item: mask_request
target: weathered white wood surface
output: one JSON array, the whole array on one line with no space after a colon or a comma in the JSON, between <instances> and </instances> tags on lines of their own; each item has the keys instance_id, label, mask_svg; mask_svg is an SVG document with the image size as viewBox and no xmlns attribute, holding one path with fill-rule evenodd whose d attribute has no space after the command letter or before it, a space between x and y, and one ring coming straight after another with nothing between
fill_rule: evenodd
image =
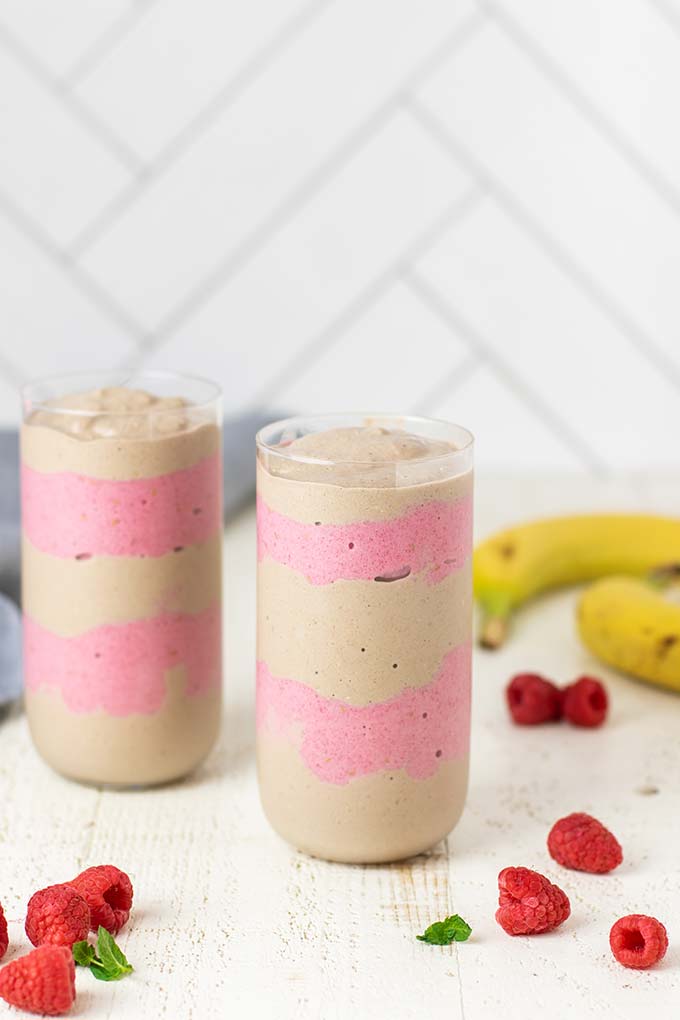
<instances>
[{"instance_id":1,"label":"weathered white wood surface","mask_svg":"<svg viewBox=\"0 0 680 1020\"><path fill-rule=\"evenodd\" d=\"M563 727L522 730L509 725L501 698L502 687L511 672L531 667L565 681L595 665L574 636L571 592L550 597L521 616L513 640L500 654L479 653L476 660L472 783L465 817L447 844L410 863L384 867L344 867L309 859L285 847L269 830L259 809L253 760L254 521L248 512L228 529L226 567L227 704L222 740L204 769L183 785L139 793L102 792L68 783L51 773L33 752L22 715L0 723L0 898L11 921L11 957L27 948L21 922L28 897L36 888L67 878L88 864L114 862L132 874L136 891L134 916L121 941L136 970L132 979L106 986L79 972L76 1015L96 1020L219 1020L225 1017L338 1020L441 1016L457 1020L593 1017L625 1020L653 1010L656 1020L680 1016L680 697L609 674L613 713L601 733ZM678 512L680 486L661 482L520 481L480 480L477 495L477 535L526 515L575 509L640 506ZM559 932L533 939L509 939L494 922L497 871L509 864L533 866L559 882L571 897L573 915ZM583 808L609 822L625 847L625 864L608 878L582 875L558 869L544 849L548 828L558 816ZM635 973L615 965L608 950L608 930L617 915L647 911L666 921L672 944L666 961L654 971ZM449 911L458 911L474 926L472 940L445 950L420 944L414 935Z\"/></svg>"}]
</instances>

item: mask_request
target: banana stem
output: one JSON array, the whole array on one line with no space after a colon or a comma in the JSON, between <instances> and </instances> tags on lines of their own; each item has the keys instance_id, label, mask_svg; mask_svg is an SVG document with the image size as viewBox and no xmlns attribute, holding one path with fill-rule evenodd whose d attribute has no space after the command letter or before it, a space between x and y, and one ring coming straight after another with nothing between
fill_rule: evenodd
<instances>
[{"instance_id":1,"label":"banana stem","mask_svg":"<svg viewBox=\"0 0 680 1020\"><path fill-rule=\"evenodd\" d=\"M504 643L507 637L509 629L509 620L506 615L490 614L483 617L479 637L479 642L482 647L489 649L497 649Z\"/></svg>"}]
</instances>

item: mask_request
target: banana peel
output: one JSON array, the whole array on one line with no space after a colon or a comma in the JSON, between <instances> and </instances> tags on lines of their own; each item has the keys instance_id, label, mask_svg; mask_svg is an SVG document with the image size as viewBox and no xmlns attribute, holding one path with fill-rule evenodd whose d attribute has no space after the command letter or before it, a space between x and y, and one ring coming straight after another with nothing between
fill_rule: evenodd
<instances>
[{"instance_id":1,"label":"banana peel","mask_svg":"<svg viewBox=\"0 0 680 1020\"><path fill-rule=\"evenodd\" d=\"M505 641L513 613L525 603L548 590L591 581L611 575L624 575L642 578L657 568L680 563L680 519L642 514L592 514L548 518L530 522L499 532L480 544L474 552L474 591L482 611L480 642L485 647L496 648Z\"/></svg>"},{"instance_id":2,"label":"banana peel","mask_svg":"<svg viewBox=\"0 0 680 1020\"><path fill-rule=\"evenodd\" d=\"M587 588L579 600L577 611L577 624L580 636L586 647L603 662L635 677L680 691L680 604L669 599L664 591L650 583L636 578L617 576L599 580Z\"/></svg>"}]
</instances>

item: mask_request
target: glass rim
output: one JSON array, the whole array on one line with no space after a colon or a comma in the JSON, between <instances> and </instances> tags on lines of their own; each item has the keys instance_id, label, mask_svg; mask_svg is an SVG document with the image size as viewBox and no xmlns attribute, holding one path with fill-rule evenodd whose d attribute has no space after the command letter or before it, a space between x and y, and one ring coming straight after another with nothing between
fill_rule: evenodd
<instances>
[{"instance_id":1,"label":"glass rim","mask_svg":"<svg viewBox=\"0 0 680 1020\"><path fill-rule=\"evenodd\" d=\"M453 447L449 452L420 457L416 463L430 463L440 460L447 460L470 452L474 445L474 435L466 428L448 420L410 413L368 412L333 412L324 414L296 415L270 423L258 430L255 437L257 449L293 462L304 463L321 466L345 465L366 466L384 466L405 463L394 459L374 461L351 460L336 458L331 460L306 456L296 453L291 454L286 452L286 448L272 444L266 440L265 436L274 431L282 431L302 422L326 422L328 428L333 428L333 422L339 423L353 418L357 419L357 425L348 427L359 427L363 418L366 425L374 424L379 425L383 421L408 423L412 422L424 425L433 425L456 430L465 437L462 445Z\"/></svg>"},{"instance_id":2,"label":"glass rim","mask_svg":"<svg viewBox=\"0 0 680 1020\"><path fill-rule=\"evenodd\" d=\"M58 373L37 377L26 382L20 388L22 406L30 405L30 411L42 411L80 417L98 417L104 415L108 417L138 417L169 413L167 408L159 408L128 410L99 410L67 408L51 401L58 401L60 397L35 399L31 396L32 391L63 381L65 385L70 379L77 385L78 380L102 378L102 389L109 385L125 387L129 383L138 380L189 381L207 387L211 392L211 396L197 402L190 402L187 406L193 409L199 409L211 406L221 399L223 392L221 386L213 380L195 374L169 370L144 369L139 371L111 370L98 371L84 369L66 373ZM76 390L64 391L63 396L68 396L81 391Z\"/></svg>"}]
</instances>

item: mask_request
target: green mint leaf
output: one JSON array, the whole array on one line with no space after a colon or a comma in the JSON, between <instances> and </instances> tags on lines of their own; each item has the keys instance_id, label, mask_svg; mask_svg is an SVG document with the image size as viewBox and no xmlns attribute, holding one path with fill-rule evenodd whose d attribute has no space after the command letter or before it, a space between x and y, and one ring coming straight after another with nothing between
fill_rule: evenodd
<instances>
[{"instance_id":1,"label":"green mint leaf","mask_svg":"<svg viewBox=\"0 0 680 1020\"><path fill-rule=\"evenodd\" d=\"M111 952L114 959L119 966L124 969L126 973L132 971L132 968L124 954L113 938L111 939Z\"/></svg>"},{"instance_id":2,"label":"green mint leaf","mask_svg":"<svg viewBox=\"0 0 680 1020\"><path fill-rule=\"evenodd\" d=\"M77 965L85 967L89 967L96 957L96 953L94 947L85 939L74 944L72 948L74 960Z\"/></svg>"},{"instance_id":3,"label":"green mint leaf","mask_svg":"<svg viewBox=\"0 0 680 1020\"><path fill-rule=\"evenodd\" d=\"M87 940L76 943L73 947L74 961L81 966L88 967L95 978L101 981L114 981L119 980L133 970L122 951L116 943L113 937L107 930L100 926L98 930L97 945L97 951Z\"/></svg>"},{"instance_id":4,"label":"green mint leaf","mask_svg":"<svg viewBox=\"0 0 680 1020\"><path fill-rule=\"evenodd\" d=\"M113 937L105 927L99 926L97 934L97 947L98 955L106 969L115 969L118 962L115 957L113 947L115 944Z\"/></svg>"},{"instance_id":5,"label":"green mint leaf","mask_svg":"<svg viewBox=\"0 0 680 1020\"><path fill-rule=\"evenodd\" d=\"M97 946L99 958L91 967L93 974L101 980L117 980L134 970L111 934L101 925L98 930Z\"/></svg>"},{"instance_id":6,"label":"green mint leaf","mask_svg":"<svg viewBox=\"0 0 680 1020\"><path fill-rule=\"evenodd\" d=\"M96 960L92 964L90 968L92 975L98 980L107 982L119 980L123 975L119 973L109 970Z\"/></svg>"},{"instance_id":7,"label":"green mint leaf","mask_svg":"<svg viewBox=\"0 0 680 1020\"><path fill-rule=\"evenodd\" d=\"M422 935L415 936L419 940L434 945L448 945L454 942L462 942L468 939L473 929L458 915L452 915L441 921L435 922L428 927Z\"/></svg>"}]
</instances>

